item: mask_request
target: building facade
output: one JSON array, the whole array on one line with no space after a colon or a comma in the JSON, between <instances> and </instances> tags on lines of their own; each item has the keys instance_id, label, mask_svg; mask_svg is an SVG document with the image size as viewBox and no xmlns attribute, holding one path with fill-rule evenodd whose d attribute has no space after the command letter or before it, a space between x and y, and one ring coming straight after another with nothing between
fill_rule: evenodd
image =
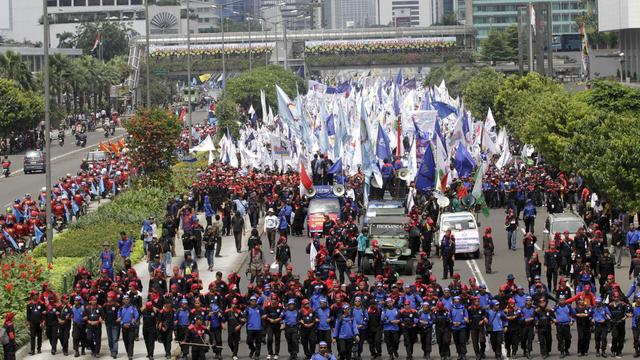
<instances>
[{"instance_id":1,"label":"building facade","mask_svg":"<svg viewBox=\"0 0 640 360\"><path fill-rule=\"evenodd\" d=\"M492 29L503 30L511 26L517 25L517 15L519 7L526 7L532 1L526 0L473 0L472 7L473 16L472 20L474 25L478 32L478 39L484 39ZM579 33L577 22L578 17L582 15L586 12L585 5L582 0L546 0L552 2L553 30L553 35L575 35Z\"/></svg>"},{"instance_id":2,"label":"building facade","mask_svg":"<svg viewBox=\"0 0 640 360\"><path fill-rule=\"evenodd\" d=\"M370 27L379 24L378 18L379 4L378 0L326 0L322 3L323 27L330 29L357 28Z\"/></svg>"},{"instance_id":3,"label":"building facade","mask_svg":"<svg viewBox=\"0 0 640 360\"><path fill-rule=\"evenodd\" d=\"M640 76L640 1L636 0L598 0L598 17L599 31L616 31L620 33L620 65L624 72L624 77L638 81L638 76Z\"/></svg>"},{"instance_id":4,"label":"building facade","mask_svg":"<svg viewBox=\"0 0 640 360\"><path fill-rule=\"evenodd\" d=\"M379 0L378 2L380 7L378 24L386 26L405 27L418 26L425 27L434 24L432 12L434 2L439 2L436 0Z\"/></svg>"}]
</instances>

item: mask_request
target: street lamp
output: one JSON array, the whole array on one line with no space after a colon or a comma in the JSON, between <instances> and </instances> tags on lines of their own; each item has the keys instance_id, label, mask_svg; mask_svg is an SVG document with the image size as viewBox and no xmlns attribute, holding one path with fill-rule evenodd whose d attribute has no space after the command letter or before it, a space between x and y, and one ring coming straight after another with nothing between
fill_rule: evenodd
<instances>
[{"instance_id":1,"label":"street lamp","mask_svg":"<svg viewBox=\"0 0 640 360\"><path fill-rule=\"evenodd\" d=\"M49 57L50 35L48 13L48 0L43 0L43 25L44 37L43 42L44 60L43 64L44 76L44 110L45 132L45 163L46 193L45 205L46 209L46 229L47 251L47 261L49 265L53 262L52 254L52 240L53 236L52 219L52 208L50 191L52 187L51 171L51 143L50 134L51 130L50 117L50 88Z\"/></svg>"},{"instance_id":2,"label":"street lamp","mask_svg":"<svg viewBox=\"0 0 640 360\"><path fill-rule=\"evenodd\" d=\"M251 29L251 21L254 19L250 16L249 16L245 18L248 22L249 43L249 71L251 74L252 70L252 48Z\"/></svg>"},{"instance_id":3,"label":"street lamp","mask_svg":"<svg viewBox=\"0 0 640 360\"><path fill-rule=\"evenodd\" d=\"M150 35L149 4L149 0L145 0L145 20L146 42L146 53L145 57L146 67L146 107L149 108L151 107L150 96L150 66L149 62L150 58L150 38L149 40Z\"/></svg>"},{"instance_id":4,"label":"street lamp","mask_svg":"<svg viewBox=\"0 0 640 360\"><path fill-rule=\"evenodd\" d=\"M188 97L188 125L189 129L188 138L188 148L191 149L192 145L192 108L191 99L192 95L191 68L191 53L190 30L190 0L186 0L187 26L187 69Z\"/></svg>"}]
</instances>

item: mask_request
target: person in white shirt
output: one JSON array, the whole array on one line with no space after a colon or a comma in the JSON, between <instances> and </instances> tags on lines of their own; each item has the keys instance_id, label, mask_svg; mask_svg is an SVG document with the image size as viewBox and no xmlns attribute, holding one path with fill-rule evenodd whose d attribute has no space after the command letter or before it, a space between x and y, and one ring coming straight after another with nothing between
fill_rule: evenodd
<instances>
[{"instance_id":1,"label":"person in white shirt","mask_svg":"<svg viewBox=\"0 0 640 360\"><path fill-rule=\"evenodd\" d=\"M273 255L275 248L275 236L277 232L279 224L279 219L276 215L275 217L273 208L268 209L268 214L265 218L264 223L264 230L267 234L268 239L269 243L270 251Z\"/></svg>"}]
</instances>

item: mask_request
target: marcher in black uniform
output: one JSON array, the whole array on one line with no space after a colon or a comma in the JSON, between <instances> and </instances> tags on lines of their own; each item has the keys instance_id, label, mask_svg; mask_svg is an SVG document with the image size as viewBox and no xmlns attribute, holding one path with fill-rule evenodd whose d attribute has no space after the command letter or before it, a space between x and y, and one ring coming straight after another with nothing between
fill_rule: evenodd
<instances>
[{"instance_id":1,"label":"marcher in black uniform","mask_svg":"<svg viewBox=\"0 0 640 360\"><path fill-rule=\"evenodd\" d=\"M27 305L27 311L26 315L29 326L30 338L30 355L34 355L37 347L37 352L41 353L43 325L45 320L46 312L45 305L38 300L38 291L32 291L30 295L30 300Z\"/></svg>"},{"instance_id":2,"label":"marcher in black uniform","mask_svg":"<svg viewBox=\"0 0 640 360\"><path fill-rule=\"evenodd\" d=\"M302 300L302 308L300 311L300 337L303 349L304 354L307 359L311 357L314 353L316 340L315 339L315 329L317 321L317 318L314 313L310 306L310 301L306 298Z\"/></svg>"},{"instance_id":3,"label":"marcher in black uniform","mask_svg":"<svg viewBox=\"0 0 640 360\"><path fill-rule=\"evenodd\" d=\"M441 241L440 247L441 255L443 262L443 279L447 279L448 275L453 277L454 268L455 246L455 239L449 228L446 232Z\"/></svg>"},{"instance_id":4,"label":"marcher in black uniform","mask_svg":"<svg viewBox=\"0 0 640 360\"><path fill-rule=\"evenodd\" d=\"M438 345L439 351L440 356L446 360L450 357L451 330L450 327L450 319L448 310L445 308L443 303L439 301L436 306L436 309L434 315L434 320L436 336L436 341Z\"/></svg>"},{"instance_id":5,"label":"marcher in black uniform","mask_svg":"<svg viewBox=\"0 0 640 360\"><path fill-rule=\"evenodd\" d=\"M299 326L300 314L296 307L297 304L295 299L288 299L287 307L283 312L281 316L284 327L284 333L287 344L287 347L290 359L296 360L299 349Z\"/></svg>"},{"instance_id":6,"label":"marcher in black uniform","mask_svg":"<svg viewBox=\"0 0 640 360\"><path fill-rule=\"evenodd\" d=\"M368 344L372 359L377 359L381 357L382 347L382 330L381 311L381 307L377 306L372 300L372 302L367 310L368 321L366 329L367 339Z\"/></svg>"},{"instance_id":7,"label":"marcher in black uniform","mask_svg":"<svg viewBox=\"0 0 640 360\"><path fill-rule=\"evenodd\" d=\"M274 294L270 301L269 306L265 307L265 311L266 319L265 317L266 337L268 356L271 358L275 356L279 356L281 339L281 329L283 308L279 302L274 292Z\"/></svg>"},{"instance_id":8,"label":"marcher in black uniform","mask_svg":"<svg viewBox=\"0 0 640 360\"><path fill-rule=\"evenodd\" d=\"M469 322L468 327L469 333L476 358L478 360L485 356L486 344L485 324L487 323L486 312L480 305L480 301L479 297L474 297L472 301L472 305L467 309L469 318Z\"/></svg>"},{"instance_id":9,"label":"marcher in black uniform","mask_svg":"<svg viewBox=\"0 0 640 360\"><path fill-rule=\"evenodd\" d=\"M406 356L407 360L411 360L413 356L413 348L417 338L417 331L418 315L416 310L411 307L411 303L409 300L405 300L404 304L404 308L400 312L400 323L406 352Z\"/></svg>"},{"instance_id":10,"label":"marcher in black uniform","mask_svg":"<svg viewBox=\"0 0 640 360\"><path fill-rule=\"evenodd\" d=\"M539 341L540 351L541 356L542 355L543 359L548 357L552 348L552 344L551 325L554 319L554 315L553 310L547 308L547 301L543 298L535 312L536 326Z\"/></svg>"},{"instance_id":11,"label":"marcher in black uniform","mask_svg":"<svg viewBox=\"0 0 640 360\"><path fill-rule=\"evenodd\" d=\"M228 333L228 344L232 354L232 360L238 360L238 352L240 340L241 329L246 321L243 316L241 311L238 307L238 299L234 298L231 302L230 308L227 309L224 314L224 319L225 327Z\"/></svg>"},{"instance_id":12,"label":"marcher in black uniform","mask_svg":"<svg viewBox=\"0 0 640 360\"><path fill-rule=\"evenodd\" d=\"M8 338L8 344L2 344L4 357L5 360L16 360L17 344L15 338L15 330L13 322L15 315L16 314L12 312L8 312L5 316L4 321L3 328Z\"/></svg>"},{"instance_id":13,"label":"marcher in black uniform","mask_svg":"<svg viewBox=\"0 0 640 360\"><path fill-rule=\"evenodd\" d=\"M86 331L88 347L90 348L94 357L98 357L101 346L102 324L104 318L104 314L101 307L98 306L96 297L92 296L89 300L89 306L85 308L84 316L87 324Z\"/></svg>"},{"instance_id":14,"label":"marcher in black uniform","mask_svg":"<svg viewBox=\"0 0 640 360\"><path fill-rule=\"evenodd\" d=\"M525 306L520 310L522 314L521 335L521 346L524 352L524 356L529 359L531 358L532 346L535 333L535 308L532 306L533 302L531 296L527 296L525 302Z\"/></svg>"},{"instance_id":15,"label":"marcher in black uniform","mask_svg":"<svg viewBox=\"0 0 640 360\"><path fill-rule=\"evenodd\" d=\"M157 315L155 310L153 306L153 302L147 301L145 307L141 312L142 324L142 329L143 337L145 344L147 352L147 358L153 360L153 358L155 347L155 343L157 339Z\"/></svg>"},{"instance_id":16,"label":"marcher in black uniform","mask_svg":"<svg viewBox=\"0 0 640 360\"><path fill-rule=\"evenodd\" d=\"M506 350L506 358L516 357L516 356L520 342L522 312L515 306L515 300L511 297L507 302L507 307L503 311L507 320L507 325L504 332L504 342Z\"/></svg>"},{"instance_id":17,"label":"marcher in black uniform","mask_svg":"<svg viewBox=\"0 0 640 360\"><path fill-rule=\"evenodd\" d=\"M129 360L133 359L135 336L134 332L137 328L136 326L139 322L139 313L137 307L131 304L129 295L124 295L122 307L119 309L117 322L121 325L122 333L122 337Z\"/></svg>"},{"instance_id":18,"label":"marcher in black uniform","mask_svg":"<svg viewBox=\"0 0 640 360\"><path fill-rule=\"evenodd\" d=\"M57 351L58 333L58 319L59 313L58 304L55 303L55 297L54 293L49 295L49 300L46 311L45 322L45 333L49 341L51 349L51 354L55 355Z\"/></svg>"},{"instance_id":19,"label":"marcher in black uniform","mask_svg":"<svg viewBox=\"0 0 640 360\"><path fill-rule=\"evenodd\" d=\"M204 319L201 315L196 315L194 319L195 323L189 326L187 335L184 341L189 343L191 348L192 360L204 360L206 354L209 349L210 345L210 332L204 324Z\"/></svg>"},{"instance_id":20,"label":"marcher in black uniform","mask_svg":"<svg viewBox=\"0 0 640 360\"><path fill-rule=\"evenodd\" d=\"M61 297L61 305L58 314L58 335L57 337L60 341L61 347L64 355L67 356L68 354L68 348L73 314L71 305L69 304L68 297L65 293Z\"/></svg>"},{"instance_id":21,"label":"marcher in black uniform","mask_svg":"<svg viewBox=\"0 0 640 360\"><path fill-rule=\"evenodd\" d=\"M629 309L627 305L620 300L620 295L614 297L613 301L608 305L611 313L611 332L612 338L611 351L613 356L621 356L622 350L624 346L625 338L625 322Z\"/></svg>"},{"instance_id":22,"label":"marcher in black uniform","mask_svg":"<svg viewBox=\"0 0 640 360\"><path fill-rule=\"evenodd\" d=\"M595 345L596 355L597 357L601 356L606 357L607 340L607 336L609 324L611 317L611 315L608 307L602 305L602 298L596 298L596 306L592 310L592 320L594 324Z\"/></svg>"},{"instance_id":23,"label":"marcher in black uniform","mask_svg":"<svg viewBox=\"0 0 640 360\"><path fill-rule=\"evenodd\" d=\"M578 335L578 339L577 350L578 356L587 356L589 349L589 345L591 338L592 314L592 310L587 300L586 299L577 304L575 310L576 322Z\"/></svg>"},{"instance_id":24,"label":"marcher in black uniform","mask_svg":"<svg viewBox=\"0 0 640 360\"><path fill-rule=\"evenodd\" d=\"M163 308L158 315L157 322L158 333L159 341L163 344L165 352L165 357L171 357L171 349L172 335L175 328L174 325L174 319L175 313L170 302L166 302L163 306Z\"/></svg>"},{"instance_id":25,"label":"marcher in black uniform","mask_svg":"<svg viewBox=\"0 0 640 360\"><path fill-rule=\"evenodd\" d=\"M117 358L118 350L118 343L120 336L120 326L117 321L118 316L119 306L116 300L116 293L111 293L107 295L107 303L103 305L104 319L107 334L107 338L109 347L110 354L113 358Z\"/></svg>"},{"instance_id":26,"label":"marcher in black uniform","mask_svg":"<svg viewBox=\"0 0 640 360\"><path fill-rule=\"evenodd\" d=\"M575 309L572 307L566 304L565 298L562 296L558 298L559 302L554 308L554 322L556 326L558 345L558 349L561 358L570 355L569 351L571 344L571 334L570 327L574 320L575 316Z\"/></svg>"},{"instance_id":27,"label":"marcher in black uniform","mask_svg":"<svg viewBox=\"0 0 640 360\"><path fill-rule=\"evenodd\" d=\"M180 308L176 311L175 318L174 326L176 330L176 339L179 343L181 348L182 356L185 359L188 355L189 349L189 345L185 344L189 325L191 325L191 319L190 310L188 307L188 300L184 297L180 302Z\"/></svg>"}]
</instances>

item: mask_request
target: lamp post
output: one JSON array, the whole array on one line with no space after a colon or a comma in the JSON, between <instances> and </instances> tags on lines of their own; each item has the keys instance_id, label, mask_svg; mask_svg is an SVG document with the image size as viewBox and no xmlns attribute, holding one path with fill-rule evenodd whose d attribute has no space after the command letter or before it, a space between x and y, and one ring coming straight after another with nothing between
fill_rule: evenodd
<instances>
[{"instance_id":1,"label":"lamp post","mask_svg":"<svg viewBox=\"0 0 640 360\"><path fill-rule=\"evenodd\" d=\"M50 191L52 187L51 170L51 143L50 134L51 130L50 117L50 87L49 57L50 35L48 13L47 0L43 0L43 28L44 34L43 45L44 57L43 61L44 79L44 110L45 132L45 155L46 201L45 199L46 225L47 255L47 261L50 265L53 261L52 254L52 240L53 236L52 219L52 208Z\"/></svg>"},{"instance_id":2,"label":"lamp post","mask_svg":"<svg viewBox=\"0 0 640 360\"><path fill-rule=\"evenodd\" d=\"M249 71L251 74L252 70L252 48L251 29L251 21L254 19L251 17L247 17L248 25L249 45Z\"/></svg>"},{"instance_id":3,"label":"lamp post","mask_svg":"<svg viewBox=\"0 0 640 360\"><path fill-rule=\"evenodd\" d=\"M150 96L150 67L149 63L150 57L150 42L149 38L150 34L149 6L149 0L145 0L145 20L146 42L146 51L145 55L146 71L146 107L149 108L151 107Z\"/></svg>"},{"instance_id":4,"label":"lamp post","mask_svg":"<svg viewBox=\"0 0 640 360\"><path fill-rule=\"evenodd\" d=\"M192 108L191 99L192 95L191 68L191 59L190 24L190 1L188 0L186 1L187 23L187 63L188 101L188 125L189 129L188 138L188 148L190 149L192 146L192 134L191 136L192 128Z\"/></svg>"}]
</instances>

